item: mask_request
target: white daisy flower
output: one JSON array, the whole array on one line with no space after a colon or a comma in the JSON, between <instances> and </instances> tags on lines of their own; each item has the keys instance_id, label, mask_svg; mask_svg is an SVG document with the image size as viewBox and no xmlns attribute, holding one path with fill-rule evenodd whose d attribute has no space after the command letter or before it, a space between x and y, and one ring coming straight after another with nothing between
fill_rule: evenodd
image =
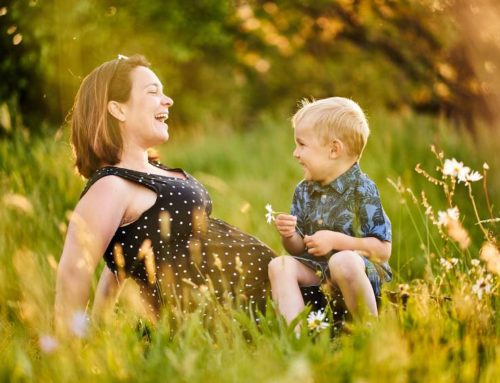
<instances>
[{"instance_id":1,"label":"white daisy flower","mask_svg":"<svg viewBox=\"0 0 500 383\"><path fill-rule=\"evenodd\" d=\"M471 265L475 267L479 266L480 262L478 259L472 259L471 261Z\"/></svg>"},{"instance_id":2,"label":"white daisy flower","mask_svg":"<svg viewBox=\"0 0 500 383\"><path fill-rule=\"evenodd\" d=\"M480 173L476 171L471 171L473 172L470 172L467 178L467 181L471 182L475 182L481 180L483 177Z\"/></svg>"},{"instance_id":3,"label":"white daisy flower","mask_svg":"<svg viewBox=\"0 0 500 383\"><path fill-rule=\"evenodd\" d=\"M448 211L446 212L449 218L456 221L459 219L459 212L458 207L454 207L446 210Z\"/></svg>"},{"instance_id":4,"label":"white daisy flower","mask_svg":"<svg viewBox=\"0 0 500 383\"><path fill-rule=\"evenodd\" d=\"M445 176L450 176L458 179L458 182L463 182L465 183L470 182L474 182L478 181L484 177L477 171L471 171L471 168L463 165L463 163L458 161L454 158L452 159L446 159L444 162L442 172ZM490 167L485 163L482 168L486 170Z\"/></svg>"},{"instance_id":5,"label":"white daisy flower","mask_svg":"<svg viewBox=\"0 0 500 383\"><path fill-rule=\"evenodd\" d=\"M492 278L491 274L487 274L486 277L482 277L478 278L476 282L472 287L472 291L477 295L479 299L482 299L483 295L484 294L488 295L492 293L493 289Z\"/></svg>"},{"instance_id":6,"label":"white daisy flower","mask_svg":"<svg viewBox=\"0 0 500 383\"><path fill-rule=\"evenodd\" d=\"M458 263L458 259L456 258L447 259L445 258L440 258L439 262L440 262L441 267L442 267L446 270L444 271L449 271Z\"/></svg>"},{"instance_id":7,"label":"white daisy flower","mask_svg":"<svg viewBox=\"0 0 500 383\"><path fill-rule=\"evenodd\" d=\"M459 169L457 177L459 182L467 182L471 170L470 168L466 166L463 166Z\"/></svg>"},{"instance_id":8,"label":"white daisy flower","mask_svg":"<svg viewBox=\"0 0 500 383\"><path fill-rule=\"evenodd\" d=\"M313 331L320 332L325 329L329 327L329 325L327 322L326 316L325 312L319 311L316 312L312 311L308 316L307 320L308 326L309 329Z\"/></svg>"},{"instance_id":9,"label":"white daisy flower","mask_svg":"<svg viewBox=\"0 0 500 383\"><path fill-rule=\"evenodd\" d=\"M463 167L463 163L462 162L458 162L455 158L451 159L445 159L442 171L444 175L448 176L457 177L460 171Z\"/></svg>"},{"instance_id":10,"label":"white daisy flower","mask_svg":"<svg viewBox=\"0 0 500 383\"><path fill-rule=\"evenodd\" d=\"M79 311L74 314L70 325L70 329L73 333L75 335L80 338L84 338L88 335L89 320L86 314L82 311Z\"/></svg>"},{"instance_id":11,"label":"white daisy flower","mask_svg":"<svg viewBox=\"0 0 500 383\"><path fill-rule=\"evenodd\" d=\"M440 226L446 226L451 220L456 221L458 221L459 217L459 212L458 207L448 208L444 213L444 211L440 211L438 212L438 216L437 225Z\"/></svg>"},{"instance_id":12,"label":"white daisy flower","mask_svg":"<svg viewBox=\"0 0 500 383\"><path fill-rule=\"evenodd\" d=\"M41 350L45 353L49 354L55 351L59 346L58 340L53 337L54 336L46 335L41 335L39 339L39 346Z\"/></svg>"},{"instance_id":13,"label":"white daisy flower","mask_svg":"<svg viewBox=\"0 0 500 383\"><path fill-rule=\"evenodd\" d=\"M265 208L267 212L265 216L266 218L267 223L270 224L273 220L274 222L275 218L273 214L274 213L273 210L272 205L268 203L268 204L265 205Z\"/></svg>"}]
</instances>

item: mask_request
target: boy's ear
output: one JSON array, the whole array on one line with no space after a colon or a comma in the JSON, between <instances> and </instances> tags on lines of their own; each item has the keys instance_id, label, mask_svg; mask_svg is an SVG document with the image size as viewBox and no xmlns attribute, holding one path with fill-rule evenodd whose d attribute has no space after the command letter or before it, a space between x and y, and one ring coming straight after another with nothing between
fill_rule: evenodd
<instances>
[{"instance_id":1,"label":"boy's ear","mask_svg":"<svg viewBox=\"0 0 500 383\"><path fill-rule=\"evenodd\" d=\"M335 139L330 142L330 158L335 159L339 157L344 151L344 146L343 142L338 139Z\"/></svg>"},{"instance_id":2,"label":"boy's ear","mask_svg":"<svg viewBox=\"0 0 500 383\"><path fill-rule=\"evenodd\" d=\"M125 119L125 114L122 106L123 105L118 102L114 101L109 101L107 105L108 112L119 121L121 122L125 122L126 118Z\"/></svg>"}]
</instances>

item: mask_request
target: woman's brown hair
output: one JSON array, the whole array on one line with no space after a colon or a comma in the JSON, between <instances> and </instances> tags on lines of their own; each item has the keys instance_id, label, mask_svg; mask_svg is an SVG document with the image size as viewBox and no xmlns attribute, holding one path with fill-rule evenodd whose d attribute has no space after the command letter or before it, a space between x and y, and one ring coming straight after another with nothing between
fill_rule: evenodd
<instances>
[{"instance_id":1,"label":"woman's brown hair","mask_svg":"<svg viewBox=\"0 0 500 383\"><path fill-rule=\"evenodd\" d=\"M128 58L122 57L103 63L84 78L76 95L74 105L72 109L70 122L72 147L76 158L76 167L81 175L88 178L99 168L105 164L113 165L119 162L123 145L122 138L117 120L108 111L108 102L111 100L119 102L125 102L129 99L132 86L130 72L138 66L150 67L150 63L141 55L135 55Z\"/></svg>"}]
</instances>

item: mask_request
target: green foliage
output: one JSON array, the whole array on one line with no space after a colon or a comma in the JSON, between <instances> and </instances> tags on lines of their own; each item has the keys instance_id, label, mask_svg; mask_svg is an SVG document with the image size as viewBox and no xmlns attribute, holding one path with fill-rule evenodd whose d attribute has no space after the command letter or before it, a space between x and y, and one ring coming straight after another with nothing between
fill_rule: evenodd
<instances>
[{"instance_id":1,"label":"green foliage","mask_svg":"<svg viewBox=\"0 0 500 383\"><path fill-rule=\"evenodd\" d=\"M407 194L399 194L387 179L398 179L418 197L423 190L435 210L443 210L448 207L440 189L414 171L416 163L435 176L436 159L429 149L431 143L444 150L447 158L454 157L477 170L487 161L493 174L499 167L498 146L486 131L478 133L474 141L468 136L432 119L411 115L404 118L375 113L370 118L372 134L360 165L379 186L384 206L393 223L394 239L391 263L396 275L395 282L386 287L380 320L369 327L350 324L341 335L331 339L328 330L312 335L305 325L306 312L298 319L304 324L300 337L276 315L272 306L256 322L247 313L224 304L210 308L217 309L216 320L207 322L202 309L172 320L167 312L155 328L133 311L127 285L111 323L93 329L85 339L56 339L57 348L49 352L39 341L53 335L51 323L56 263L62 248L68 209L72 210L84 183L74 172L66 133L40 139L17 133L10 142L0 141L1 182L0 235L0 354L0 378L4 381L87 381L258 382L444 381L495 382L500 375L498 350L500 331L498 312L498 278L493 294L486 293L487 283L479 286L478 281L485 276L485 262L471 266L484 239L466 194L457 189L454 199L460 210L461 221L472 237L472 245L463 252L450 237L442 237L419 203L415 205ZM207 186L213 199L215 215L257 236L279 252L281 247L277 233L264 219L264 205L271 202L277 210L288 210L293 189L303 175L292 157L293 133L285 115L258 119L246 132L210 131L184 132L171 123L171 141L159 149L164 163L185 168ZM497 217L500 186L498 178L489 177L488 190ZM488 218L488 212L479 183L473 183L473 189L481 218ZM441 265L440 258L449 259L457 257L457 264L448 270ZM476 289L484 290L480 299Z\"/></svg>"},{"instance_id":2,"label":"green foliage","mask_svg":"<svg viewBox=\"0 0 500 383\"><path fill-rule=\"evenodd\" d=\"M474 7L462 7L459 0L447 2L396 1L231 1L227 0L179 1L135 1L58 0L54 1L6 1L1 17L0 46L3 54L0 66L0 123L3 134L19 124L19 118L34 132L44 131L42 122L60 123L69 111L81 79L96 66L121 54L141 53L148 57L165 85L166 92L176 101L176 122L188 128L211 125L221 125L240 130L263 114L283 110L290 112L292 103L304 97L320 98L333 95L352 97L371 110L377 108L404 111L410 108L435 114L442 113L472 128L476 125L476 117L494 121L495 115L486 98L495 96L495 57L498 47L486 47L490 57L477 59L467 52L482 41L476 30L465 30L466 22L475 18ZM476 66L485 67L494 74L486 78ZM460 39L466 33L469 40Z\"/></svg>"}]
</instances>

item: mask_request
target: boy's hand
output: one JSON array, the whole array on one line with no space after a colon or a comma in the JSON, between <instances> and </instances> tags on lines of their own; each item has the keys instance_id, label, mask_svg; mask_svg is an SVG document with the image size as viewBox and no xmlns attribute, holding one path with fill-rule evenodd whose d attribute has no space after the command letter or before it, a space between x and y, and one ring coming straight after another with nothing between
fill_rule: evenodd
<instances>
[{"instance_id":1,"label":"boy's hand","mask_svg":"<svg viewBox=\"0 0 500 383\"><path fill-rule=\"evenodd\" d=\"M336 242L341 239L339 233L327 230L320 230L310 236L304 236L304 242L309 254L316 256L323 256L327 254L336 247Z\"/></svg>"},{"instance_id":2,"label":"boy's hand","mask_svg":"<svg viewBox=\"0 0 500 383\"><path fill-rule=\"evenodd\" d=\"M284 214L279 214L275 219L275 225L280 235L285 238L290 238L294 236L296 232L296 227L297 217L292 215Z\"/></svg>"}]
</instances>

